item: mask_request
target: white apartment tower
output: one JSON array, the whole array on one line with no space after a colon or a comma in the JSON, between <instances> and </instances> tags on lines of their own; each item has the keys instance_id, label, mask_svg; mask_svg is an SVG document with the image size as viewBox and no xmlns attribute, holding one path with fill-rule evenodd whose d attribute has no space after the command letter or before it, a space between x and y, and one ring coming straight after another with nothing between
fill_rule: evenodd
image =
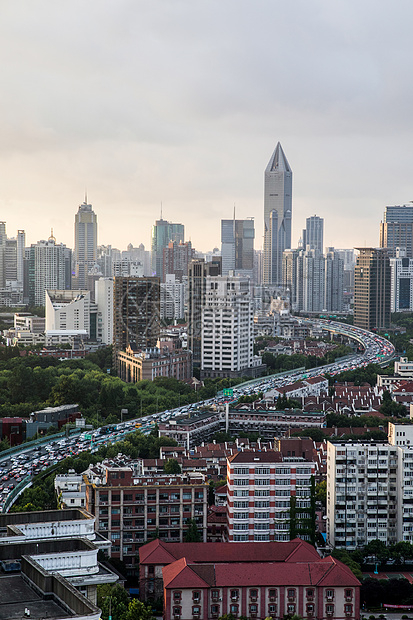
<instances>
[{"instance_id":1,"label":"white apartment tower","mask_svg":"<svg viewBox=\"0 0 413 620\"><path fill-rule=\"evenodd\" d=\"M264 250L263 273L263 284L280 286L282 282L282 259L283 251L291 247L292 203L292 171L279 141L265 171L264 190Z\"/></svg>"},{"instance_id":2,"label":"white apartment tower","mask_svg":"<svg viewBox=\"0 0 413 620\"><path fill-rule=\"evenodd\" d=\"M92 208L92 204L87 204L87 199L79 206L78 211L75 216L75 242L74 259L75 273L74 288L79 289L87 289L88 272L95 265L97 258L97 217Z\"/></svg>"},{"instance_id":3,"label":"white apartment tower","mask_svg":"<svg viewBox=\"0 0 413 620\"><path fill-rule=\"evenodd\" d=\"M95 283L95 302L97 305L97 339L101 341L104 344L111 345L113 341L113 324L114 302L114 297L113 293L114 287L114 283L113 278L107 277L101 277Z\"/></svg>"},{"instance_id":4,"label":"white apartment tower","mask_svg":"<svg viewBox=\"0 0 413 620\"><path fill-rule=\"evenodd\" d=\"M303 540L311 540L311 522L315 528L314 522L315 516L312 511L315 463L296 457L282 457L281 453L273 451L263 452L254 452L242 451L227 459L227 518L228 528L227 537L230 542L287 541L299 535Z\"/></svg>"},{"instance_id":5,"label":"white apartment tower","mask_svg":"<svg viewBox=\"0 0 413 620\"><path fill-rule=\"evenodd\" d=\"M205 301L202 311L201 368L203 377L234 376L242 374L242 370L252 367L253 357L253 305L250 287L250 280L246 278L225 276L206 276Z\"/></svg>"},{"instance_id":6,"label":"white apartment tower","mask_svg":"<svg viewBox=\"0 0 413 620\"><path fill-rule=\"evenodd\" d=\"M32 244L28 251L29 259L29 301L30 305L37 305L41 306L45 305L45 293L47 289L58 289L62 290L67 288L68 272L70 276L70 269L71 251L63 244L57 244L55 238L52 234L48 240L42 240L35 244Z\"/></svg>"},{"instance_id":7,"label":"white apartment tower","mask_svg":"<svg viewBox=\"0 0 413 620\"><path fill-rule=\"evenodd\" d=\"M186 286L185 282L179 282L174 274L165 274L165 282L160 284L160 313L161 319L172 320L185 318L185 304Z\"/></svg>"}]
</instances>

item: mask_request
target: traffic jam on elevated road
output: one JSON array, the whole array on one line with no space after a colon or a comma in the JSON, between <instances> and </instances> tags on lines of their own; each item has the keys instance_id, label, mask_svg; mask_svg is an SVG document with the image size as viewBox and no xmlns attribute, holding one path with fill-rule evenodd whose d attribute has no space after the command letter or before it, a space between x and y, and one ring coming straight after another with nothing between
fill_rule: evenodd
<instances>
[{"instance_id":1,"label":"traffic jam on elevated road","mask_svg":"<svg viewBox=\"0 0 413 620\"><path fill-rule=\"evenodd\" d=\"M308 322L336 335L340 335L357 341L363 350L363 353L346 356L346 358L324 366L298 372L267 376L245 383L233 388L232 397L222 395L203 401L113 425L105 426L92 431L87 431L77 435L57 439L50 436L50 441L32 447L30 443L22 444L21 450L6 454L0 459L0 510L7 511L12 504L6 499L19 483L24 488L30 486L32 478L49 467L55 465L70 455L77 455L86 451L96 452L100 446L120 441L128 434L138 430L143 434L149 434L157 422L165 422L172 418L181 417L190 414L194 417L198 410L215 405L221 405L228 402L236 402L240 396L263 392L290 384L307 377L326 375L334 376L345 371L363 367L373 363L384 365L390 362L395 356L394 346L386 339L374 333L339 322L322 319L302 319L303 322Z\"/></svg>"}]
</instances>

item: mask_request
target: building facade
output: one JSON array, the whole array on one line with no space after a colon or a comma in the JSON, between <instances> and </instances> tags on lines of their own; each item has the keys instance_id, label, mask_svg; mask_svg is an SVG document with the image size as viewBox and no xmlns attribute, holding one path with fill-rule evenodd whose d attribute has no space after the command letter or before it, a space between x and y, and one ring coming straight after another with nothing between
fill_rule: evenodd
<instances>
[{"instance_id":1,"label":"building facade","mask_svg":"<svg viewBox=\"0 0 413 620\"><path fill-rule=\"evenodd\" d=\"M202 336L202 314L206 296L206 284L207 276L217 276L221 275L222 268L221 257L220 258L208 263L201 259L194 260L190 263L189 268L187 288L187 312L188 334L188 347L192 352L194 366L201 366Z\"/></svg>"},{"instance_id":2,"label":"building facade","mask_svg":"<svg viewBox=\"0 0 413 620\"><path fill-rule=\"evenodd\" d=\"M201 376L206 377L229 376L235 373L239 375L253 365L253 345L254 341L253 330L253 309L249 279L232 277L219 276L215 277L210 276L206 278L205 302L202 310L201 363Z\"/></svg>"},{"instance_id":3,"label":"building facade","mask_svg":"<svg viewBox=\"0 0 413 620\"><path fill-rule=\"evenodd\" d=\"M162 283L164 280L164 271L163 267L164 257L164 249L167 248L170 241L178 243L176 244L184 243L184 225L163 220L161 215L160 220L157 220L152 228L151 245L152 275L159 277Z\"/></svg>"},{"instance_id":4,"label":"building facade","mask_svg":"<svg viewBox=\"0 0 413 620\"><path fill-rule=\"evenodd\" d=\"M183 542L188 526L188 520L194 519L202 540L206 541L207 530L208 484L201 473L188 474L144 476L129 466L117 467L103 464L89 468L85 475L87 509L96 516L98 532L112 541L111 556L119 559L126 563L128 574L136 574L139 566L137 555L139 547L155 536L165 542Z\"/></svg>"},{"instance_id":5,"label":"building facade","mask_svg":"<svg viewBox=\"0 0 413 620\"><path fill-rule=\"evenodd\" d=\"M299 536L304 540L315 540L315 508L314 487L315 463L296 457L283 457L281 452L241 452L228 458L227 477L227 495L228 541L233 542L286 541Z\"/></svg>"},{"instance_id":6,"label":"building facade","mask_svg":"<svg viewBox=\"0 0 413 620\"><path fill-rule=\"evenodd\" d=\"M254 242L255 232L253 219L237 220L235 218L231 220L221 220L221 244L222 266L222 275L226 276L233 272L233 275L241 275L253 277L254 261Z\"/></svg>"},{"instance_id":7,"label":"building facade","mask_svg":"<svg viewBox=\"0 0 413 620\"><path fill-rule=\"evenodd\" d=\"M391 278L391 312L411 312L413 309L413 258L407 258L405 248L396 248L396 257L390 258Z\"/></svg>"},{"instance_id":8,"label":"building facade","mask_svg":"<svg viewBox=\"0 0 413 620\"><path fill-rule=\"evenodd\" d=\"M355 269L354 323L355 326L369 330L386 328L390 326L391 292L391 275L390 262L386 248L357 248L359 252Z\"/></svg>"},{"instance_id":9,"label":"building facade","mask_svg":"<svg viewBox=\"0 0 413 620\"><path fill-rule=\"evenodd\" d=\"M45 306L45 293L47 289L59 289L61 290L70 288L71 274L71 250L63 244L57 244L55 238L52 234L47 241L43 240L31 245L29 249L28 274L29 304L35 306Z\"/></svg>"},{"instance_id":10,"label":"building facade","mask_svg":"<svg viewBox=\"0 0 413 620\"><path fill-rule=\"evenodd\" d=\"M413 259L413 204L398 206L386 206L385 208L383 220L380 224L380 248L387 248L389 257L396 257L396 248L401 247L406 248L406 256Z\"/></svg>"},{"instance_id":11,"label":"building facade","mask_svg":"<svg viewBox=\"0 0 413 620\"><path fill-rule=\"evenodd\" d=\"M118 352L117 357L120 378L125 381L134 383L138 381L145 380L153 381L156 377L172 377L184 382L190 381L192 374L192 356L191 351L162 346L163 342L159 342L157 347L148 350L134 351L129 347L124 351Z\"/></svg>"},{"instance_id":12,"label":"building facade","mask_svg":"<svg viewBox=\"0 0 413 620\"><path fill-rule=\"evenodd\" d=\"M324 248L323 244L324 232L324 219L316 215L306 218L306 227L303 231L302 238L302 245L303 249L307 248L317 250L322 254Z\"/></svg>"},{"instance_id":13,"label":"building facade","mask_svg":"<svg viewBox=\"0 0 413 620\"><path fill-rule=\"evenodd\" d=\"M146 349L155 347L160 334L160 287L159 278L146 278L122 277L114 279L114 327L113 342L115 355L120 351L125 351L129 345L135 350Z\"/></svg>"}]
</instances>

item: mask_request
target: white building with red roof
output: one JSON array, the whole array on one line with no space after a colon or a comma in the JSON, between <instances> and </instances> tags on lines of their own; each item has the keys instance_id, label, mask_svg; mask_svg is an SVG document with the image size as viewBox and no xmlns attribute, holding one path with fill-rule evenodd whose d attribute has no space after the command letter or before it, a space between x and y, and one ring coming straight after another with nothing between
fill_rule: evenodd
<instances>
[{"instance_id":1,"label":"white building with red roof","mask_svg":"<svg viewBox=\"0 0 413 620\"><path fill-rule=\"evenodd\" d=\"M350 620L359 618L359 595L360 583L348 567L331 557L305 562L288 562L268 563L264 562L204 564L200 565L185 557L179 559L163 568L164 596L164 620L205 620L231 614L235 617L262 618L270 617L276 619L297 614L302 617L312 619L337 618Z\"/></svg>"}]
</instances>

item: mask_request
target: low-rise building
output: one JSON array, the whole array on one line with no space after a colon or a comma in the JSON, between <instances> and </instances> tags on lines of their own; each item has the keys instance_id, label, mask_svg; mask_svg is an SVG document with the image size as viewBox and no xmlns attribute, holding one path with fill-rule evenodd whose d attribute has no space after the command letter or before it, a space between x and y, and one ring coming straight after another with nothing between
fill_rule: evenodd
<instances>
[{"instance_id":1,"label":"low-rise building","mask_svg":"<svg viewBox=\"0 0 413 620\"><path fill-rule=\"evenodd\" d=\"M166 342L162 341L159 346L152 349L134 351L130 346L124 351L118 351L117 356L119 371L119 375L122 380L133 383L143 380L153 380L157 377L173 377L180 381L188 382L192 376L192 353L184 349L177 349L168 346Z\"/></svg>"},{"instance_id":2,"label":"low-rise building","mask_svg":"<svg viewBox=\"0 0 413 620\"><path fill-rule=\"evenodd\" d=\"M111 556L121 560L126 564L128 575L134 575L138 566L136 555L139 547L153 537L159 537L162 541L183 542L188 526L189 520L194 520L202 540L206 541L207 530L208 486L205 475L198 472L172 475L153 474L145 476L139 473L139 467L128 464L121 466L105 462L91 467L83 474L86 486L86 508L97 517L97 530L112 541Z\"/></svg>"},{"instance_id":3,"label":"low-rise building","mask_svg":"<svg viewBox=\"0 0 413 620\"><path fill-rule=\"evenodd\" d=\"M235 617L262 618L266 617L277 618L291 617L298 615L303 618L344 618L358 620L360 608L359 594L360 583L347 566L330 556L307 563L265 563L261 562L209 564L200 565L186 557L180 559L163 568L164 594L164 620L184 620L217 618L230 614Z\"/></svg>"},{"instance_id":4,"label":"low-rise building","mask_svg":"<svg viewBox=\"0 0 413 620\"><path fill-rule=\"evenodd\" d=\"M229 565L234 567L242 564L247 567L252 562L270 563L311 562L320 560L318 553L311 545L297 538L288 542L281 543L269 542L271 543L254 542L234 544L228 542L212 543L166 543L160 540L154 540L139 548L140 578L140 593L144 600L152 597L157 598L162 595L164 585L162 572L163 568L183 558L196 562L200 568L204 565L212 564L216 565L223 564Z\"/></svg>"}]
</instances>

